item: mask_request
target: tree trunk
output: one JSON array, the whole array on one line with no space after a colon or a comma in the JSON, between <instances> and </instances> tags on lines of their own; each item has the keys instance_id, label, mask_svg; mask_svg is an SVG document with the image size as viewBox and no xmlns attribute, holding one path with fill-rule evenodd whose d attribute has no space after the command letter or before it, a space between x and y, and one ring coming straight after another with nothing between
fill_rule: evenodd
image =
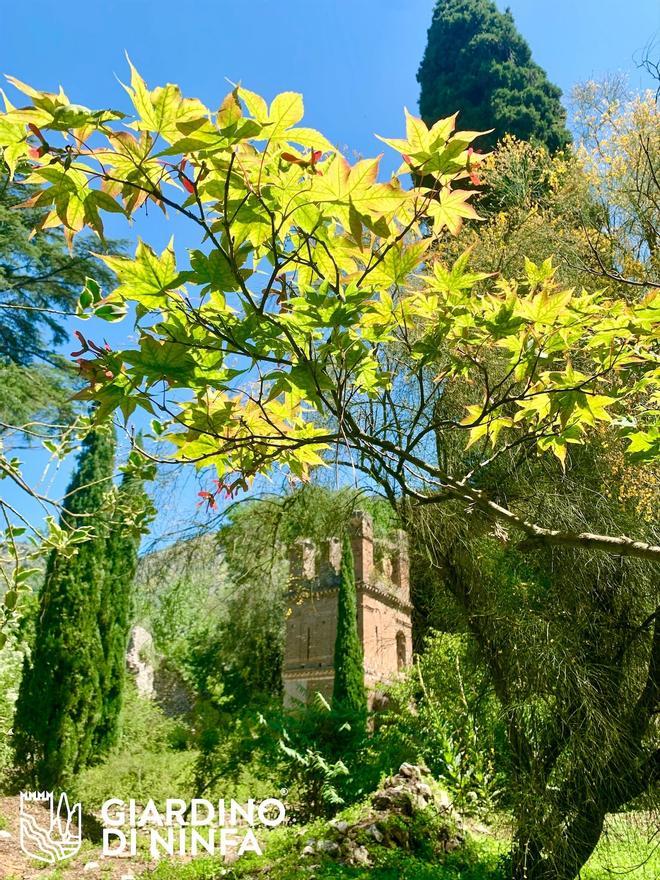
<instances>
[{"instance_id":1,"label":"tree trunk","mask_svg":"<svg viewBox=\"0 0 660 880\"><path fill-rule=\"evenodd\" d=\"M602 833L605 816L604 811L596 806L584 809L571 823L558 846L545 848L538 840L519 839L515 842L511 858L511 872L512 880L574 880L595 849ZM557 839L560 833L557 829Z\"/></svg>"}]
</instances>

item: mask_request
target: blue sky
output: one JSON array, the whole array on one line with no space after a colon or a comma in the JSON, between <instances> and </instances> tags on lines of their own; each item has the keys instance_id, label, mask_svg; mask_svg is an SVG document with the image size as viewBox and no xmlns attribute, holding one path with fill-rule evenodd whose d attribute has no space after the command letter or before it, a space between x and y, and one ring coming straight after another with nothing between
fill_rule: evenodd
<instances>
[{"instance_id":1,"label":"blue sky","mask_svg":"<svg viewBox=\"0 0 660 880\"><path fill-rule=\"evenodd\" d=\"M27 4L0 0L2 70L47 91L62 85L72 101L95 107L110 106L128 110L127 97L115 78L127 79L126 50L151 87L169 80L180 84L185 94L201 98L209 107L217 107L229 87L226 79L239 82L269 98L283 90L299 90L305 95L306 121L351 153L370 154L380 150L374 132L397 137L401 133L403 105L415 112L418 95L416 72L423 53L434 2L429 0L301 0L236 2L204 0L115 0L60 3L32 0ZM648 87L652 80L635 66L644 47L654 36L660 47L660 3L656 0L497 0L500 7L510 6L518 27L531 46L534 57L568 96L574 83L618 71L627 73L632 88ZM139 233L161 247L172 232L163 221L138 222L126 238ZM178 512L194 510L196 489L182 484L177 498ZM185 230L175 227L178 247L193 246ZM43 462L35 460L27 466L35 480ZM110 338L130 333L129 325L116 326ZM12 500L34 516L35 508L17 497ZM54 491L67 479L65 471L55 480Z\"/></svg>"},{"instance_id":2,"label":"blue sky","mask_svg":"<svg viewBox=\"0 0 660 880\"><path fill-rule=\"evenodd\" d=\"M26 5L2 0L1 53L3 69L44 89L60 83L78 103L97 105L124 101L113 74L123 78L127 72L122 52L126 50L149 83L174 81L213 107L227 90L225 79L242 80L247 87L269 96L284 90L298 90L305 94L309 125L321 127L331 140L365 153L374 149L373 132L393 132L400 124L402 105L416 109L418 90L415 75L423 53L434 0L285 0L279 3L272 0L190 0L186 3L169 0L116 0L61 3L32 0ZM660 2L653 0L497 0L500 8L509 5L537 60L566 94L575 82L615 70L629 71L633 87L643 83L633 59L654 33L660 38Z\"/></svg>"}]
</instances>

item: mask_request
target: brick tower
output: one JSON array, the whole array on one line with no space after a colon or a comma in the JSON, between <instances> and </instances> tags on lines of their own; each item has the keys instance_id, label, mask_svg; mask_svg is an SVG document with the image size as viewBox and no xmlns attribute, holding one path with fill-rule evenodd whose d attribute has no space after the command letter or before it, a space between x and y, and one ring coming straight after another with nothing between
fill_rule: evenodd
<instances>
[{"instance_id":1,"label":"brick tower","mask_svg":"<svg viewBox=\"0 0 660 880\"><path fill-rule=\"evenodd\" d=\"M286 707L308 702L317 691L331 701L334 678L334 651L337 623L338 590L341 555L341 541L333 537L318 548L311 540L299 539L290 549L290 606L287 620L283 671L284 701ZM372 518L360 512L351 521L350 535L355 563L359 636L363 647L366 685L372 707L377 683L390 681L412 661L412 635L407 536L399 531L394 542L374 542Z\"/></svg>"}]
</instances>

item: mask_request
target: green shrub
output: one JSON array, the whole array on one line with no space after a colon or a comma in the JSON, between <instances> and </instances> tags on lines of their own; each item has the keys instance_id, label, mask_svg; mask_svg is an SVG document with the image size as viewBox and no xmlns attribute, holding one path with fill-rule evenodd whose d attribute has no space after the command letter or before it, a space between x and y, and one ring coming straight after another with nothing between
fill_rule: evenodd
<instances>
[{"instance_id":1,"label":"green shrub","mask_svg":"<svg viewBox=\"0 0 660 880\"><path fill-rule=\"evenodd\" d=\"M71 787L74 798L81 801L89 809L97 808L106 800L113 797L143 801L152 797L158 804L170 797L192 797L192 771L198 753L185 747L187 743L185 732L177 721L166 718L156 704L138 696L133 685L126 688L126 696L121 719L121 737L116 747L104 761L79 773Z\"/></svg>"},{"instance_id":2,"label":"green shrub","mask_svg":"<svg viewBox=\"0 0 660 880\"><path fill-rule=\"evenodd\" d=\"M0 651L0 782L6 773L10 770L13 756L13 725L15 706L21 679L23 664L27 648L24 640L12 634L5 645Z\"/></svg>"},{"instance_id":3,"label":"green shrub","mask_svg":"<svg viewBox=\"0 0 660 880\"><path fill-rule=\"evenodd\" d=\"M403 681L388 690L389 708L376 717L377 729L368 749L382 766L394 767L403 760L425 763L433 776L443 784L460 810L465 813L489 813L497 802L503 773L506 769L506 745L499 710L487 676L473 660L469 641L461 635L432 632L426 640L424 651ZM362 767L364 773L370 761L365 760Z\"/></svg>"}]
</instances>

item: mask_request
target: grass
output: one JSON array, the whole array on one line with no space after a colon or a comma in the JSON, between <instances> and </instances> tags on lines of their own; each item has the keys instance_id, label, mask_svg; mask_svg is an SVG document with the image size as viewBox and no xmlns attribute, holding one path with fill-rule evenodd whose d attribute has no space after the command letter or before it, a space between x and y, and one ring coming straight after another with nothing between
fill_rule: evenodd
<instances>
[{"instance_id":1,"label":"grass","mask_svg":"<svg viewBox=\"0 0 660 880\"><path fill-rule=\"evenodd\" d=\"M581 880L613 880L622 876L629 880L656 880L660 875L660 835L657 830L653 833L652 829L654 824L647 814L628 814L609 817L604 833L595 852L581 873Z\"/></svg>"},{"instance_id":2,"label":"grass","mask_svg":"<svg viewBox=\"0 0 660 880\"><path fill-rule=\"evenodd\" d=\"M434 861L427 861L408 852L372 847L371 854L375 864L369 867L351 867L336 862L328 857L317 855L300 864L301 841L314 836L315 823L301 834L301 829L279 829L270 834L264 846L265 852L262 857L245 856L232 865L226 865L219 859L198 859L186 865L161 863L148 880L255 880L263 875L266 868L269 880L298 880L307 876L322 880L501 880L500 859L509 846L505 837L469 837L461 849ZM610 817L598 848L580 874L580 880L613 880L624 877L628 880L656 880L660 875L660 842L651 838L649 817L642 814Z\"/></svg>"}]
</instances>

